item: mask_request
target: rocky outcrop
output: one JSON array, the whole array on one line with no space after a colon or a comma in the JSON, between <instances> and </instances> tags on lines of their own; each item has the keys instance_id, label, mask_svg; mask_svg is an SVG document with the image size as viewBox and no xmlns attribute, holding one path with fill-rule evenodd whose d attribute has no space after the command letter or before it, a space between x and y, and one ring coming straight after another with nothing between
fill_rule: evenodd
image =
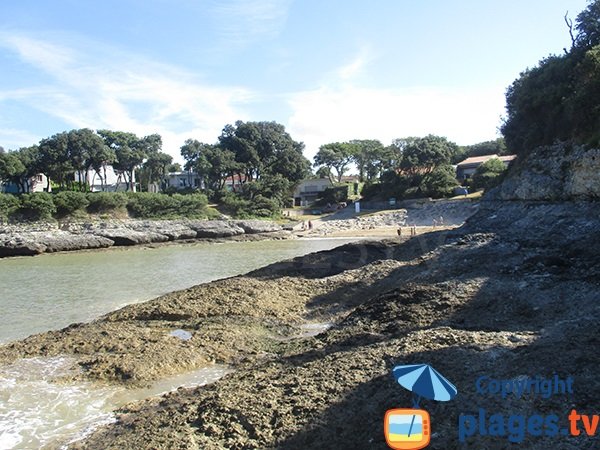
<instances>
[{"instance_id":1,"label":"rocky outcrop","mask_svg":"<svg viewBox=\"0 0 600 450\"><path fill-rule=\"evenodd\" d=\"M489 200L553 201L592 200L600 198L600 149L587 148L583 146L562 143L551 146L541 147L519 160L511 168L502 184L485 196Z\"/></svg>"},{"instance_id":2,"label":"rocky outcrop","mask_svg":"<svg viewBox=\"0 0 600 450\"><path fill-rule=\"evenodd\" d=\"M0 226L0 257L19 256L28 256L51 252L138 245L160 243L171 241L195 239L242 238L247 234L255 238L264 238L266 234L278 239L282 239L282 227L274 223L256 220L244 221L209 220L131 220L119 221L115 220L98 222L45 223Z\"/></svg>"},{"instance_id":3,"label":"rocky outcrop","mask_svg":"<svg viewBox=\"0 0 600 450\"><path fill-rule=\"evenodd\" d=\"M235 223L226 221L195 221L189 223L190 228L196 232L198 238L217 238L230 237L244 234L244 229L236 225Z\"/></svg>"}]
</instances>

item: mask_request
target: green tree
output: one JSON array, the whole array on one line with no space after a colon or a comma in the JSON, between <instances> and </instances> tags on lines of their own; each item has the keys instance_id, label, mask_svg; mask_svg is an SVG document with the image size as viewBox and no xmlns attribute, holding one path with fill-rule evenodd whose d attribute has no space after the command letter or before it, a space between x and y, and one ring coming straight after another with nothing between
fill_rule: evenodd
<instances>
[{"instance_id":1,"label":"green tree","mask_svg":"<svg viewBox=\"0 0 600 450\"><path fill-rule=\"evenodd\" d=\"M16 184L22 193L24 190L22 182L26 173L26 168L15 152L4 153L0 153L0 182L7 182Z\"/></svg>"},{"instance_id":2,"label":"green tree","mask_svg":"<svg viewBox=\"0 0 600 450\"><path fill-rule=\"evenodd\" d=\"M578 15L576 21L577 35L574 39L574 46L566 54L559 56L552 55L540 61L537 66L522 73L507 90L506 101L507 114L501 129L510 150L522 155L537 147L552 144L558 141L569 141L579 144L590 144L597 145L600 140L600 0L590 1L586 10Z\"/></svg>"},{"instance_id":3,"label":"green tree","mask_svg":"<svg viewBox=\"0 0 600 450\"><path fill-rule=\"evenodd\" d=\"M452 156L457 151L457 145L443 137L433 135L429 135L421 138L409 138L402 150L402 159L400 163L400 167L406 174L413 175L420 173L424 174L431 173L436 167L449 164Z\"/></svg>"},{"instance_id":4,"label":"green tree","mask_svg":"<svg viewBox=\"0 0 600 450\"><path fill-rule=\"evenodd\" d=\"M329 169L331 175L334 175L330 170L335 170L336 174L335 174L337 182L341 182L343 176L347 171L350 164L352 163L356 149L356 147L349 143L344 143L336 142L322 145L314 158L314 166L319 167L323 166ZM333 176L330 181L335 182Z\"/></svg>"},{"instance_id":5,"label":"green tree","mask_svg":"<svg viewBox=\"0 0 600 450\"><path fill-rule=\"evenodd\" d=\"M113 166L117 173L125 178L126 186L126 190L134 190L133 182L135 170L142 164L147 155L146 153L147 147L140 143L140 139L133 133L107 130L98 130L98 134L102 137L106 145L115 151L116 159Z\"/></svg>"},{"instance_id":6,"label":"green tree","mask_svg":"<svg viewBox=\"0 0 600 450\"><path fill-rule=\"evenodd\" d=\"M445 197L451 195L453 191L459 184L456 179L456 174L454 168L450 165L443 165L437 167L431 172L424 177L421 183L420 188L423 194L435 198Z\"/></svg>"},{"instance_id":7,"label":"green tree","mask_svg":"<svg viewBox=\"0 0 600 450\"><path fill-rule=\"evenodd\" d=\"M68 132L62 132L41 140L39 144L39 165L44 168L44 173L56 183L63 187L67 186L73 182L73 176L75 169L69 155L69 136Z\"/></svg>"},{"instance_id":8,"label":"green tree","mask_svg":"<svg viewBox=\"0 0 600 450\"><path fill-rule=\"evenodd\" d=\"M310 163L303 155L304 144L294 141L285 130L284 126L275 122L246 122L238 121L233 125L226 125L219 137L219 147L234 153L236 165L232 168L242 183L260 179L263 176L274 176L279 174L293 182L299 181L309 174Z\"/></svg>"},{"instance_id":9,"label":"green tree","mask_svg":"<svg viewBox=\"0 0 600 450\"><path fill-rule=\"evenodd\" d=\"M379 140L351 140L350 144L354 146L353 156L353 160L359 172L360 181L364 181L371 182L378 178L385 170L389 168L390 161L392 157L390 149L385 147Z\"/></svg>"},{"instance_id":10,"label":"green tree","mask_svg":"<svg viewBox=\"0 0 600 450\"><path fill-rule=\"evenodd\" d=\"M482 189L488 190L501 182L503 172L504 173L506 169L505 165L499 158L492 158L479 166L473 175L470 186L474 189Z\"/></svg>"}]
</instances>

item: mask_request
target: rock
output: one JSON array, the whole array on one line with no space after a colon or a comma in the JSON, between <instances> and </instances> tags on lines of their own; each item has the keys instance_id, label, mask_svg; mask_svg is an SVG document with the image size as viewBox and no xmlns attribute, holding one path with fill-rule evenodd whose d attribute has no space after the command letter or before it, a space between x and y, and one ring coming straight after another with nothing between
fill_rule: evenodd
<instances>
[{"instance_id":1,"label":"rock","mask_svg":"<svg viewBox=\"0 0 600 450\"><path fill-rule=\"evenodd\" d=\"M525 156L522 161L517 160L515 165L511 167L502 185L489 192L485 197L488 200L562 201L569 200L590 200L600 198L600 178L598 174L600 170L600 150L560 143L552 146L542 147Z\"/></svg>"},{"instance_id":2,"label":"rock","mask_svg":"<svg viewBox=\"0 0 600 450\"><path fill-rule=\"evenodd\" d=\"M167 236L170 241L186 239L192 239L197 237L197 233L184 223L180 221L169 221L166 220L162 221L153 221L133 222L131 226L134 230L142 232L152 232Z\"/></svg>"},{"instance_id":3,"label":"rock","mask_svg":"<svg viewBox=\"0 0 600 450\"><path fill-rule=\"evenodd\" d=\"M225 221L215 220L205 221L193 221L189 222L189 227L196 232L198 238L214 238L229 237L244 234L244 229L234 223Z\"/></svg>"},{"instance_id":4,"label":"rock","mask_svg":"<svg viewBox=\"0 0 600 450\"><path fill-rule=\"evenodd\" d=\"M154 232L142 232L124 228L100 230L94 232L94 234L107 238L114 241L114 245L121 246L127 246L160 242L165 242L169 240L168 236Z\"/></svg>"},{"instance_id":5,"label":"rock","mask_svg":"<svg viewBox=\"0 0 600 450\"><path fill-rule=\"evenodd\" d=\"M270 221L262 220L246 220L242 221L237 221L233 223L243 229L245 233L250 234L264 233L281 231L282 227L278 224L274 222Z\"/></svg>"},{"instance_id":6,"label":"rock","mask_svg":"<svg viewBox=\"0 0 600 450\"><path fill-rule=\"evenodd\" d=\"M0 240L0 257L19 256L31 256L44 253L46 249L46 247L40 243L34 241L22 236L4 235Z\"/></svg>"}]
</instances>

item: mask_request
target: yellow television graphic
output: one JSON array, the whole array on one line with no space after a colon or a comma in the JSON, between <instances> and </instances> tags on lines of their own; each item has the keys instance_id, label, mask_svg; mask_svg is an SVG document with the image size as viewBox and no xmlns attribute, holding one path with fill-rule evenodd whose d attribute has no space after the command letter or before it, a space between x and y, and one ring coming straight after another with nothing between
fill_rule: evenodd
<instances>
[{"instance_id":1,"label":"yellow television graphic","mask_svg":"<svg viewBox=\"0 0 600 450\"><path fill-rule=\"evenodd\" d=\"M384 426L385 436L388 446L394 449L403 450L415 450L424 448L430 443L430 417L427 411L419 409L391 409L386 412L384 420Z\"/></svg>"}]
</instances>

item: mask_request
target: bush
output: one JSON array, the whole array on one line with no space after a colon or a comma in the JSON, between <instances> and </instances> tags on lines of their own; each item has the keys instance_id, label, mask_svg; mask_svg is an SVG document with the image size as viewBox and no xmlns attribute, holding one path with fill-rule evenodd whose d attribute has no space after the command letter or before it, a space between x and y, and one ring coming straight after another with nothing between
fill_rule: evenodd
<instances>
[{"instance_id":1,"label":"bush","mask_svg":"<svg viewBox=\"0 0 600 450\"><path fill-rule=\"evenodd\" d=\"M14 195L10 194L4 194L0 193L0 220L4 221L8 219L19 207L20 203L18 198Z\"/></svg>"},{"instance_id":2,"label":"bush","mask_svg":"<svg viewBox=\"0 0 600 450\"><path fill-rule=\"evenodd\" d=\"M178 204L177 209L178 214L185 217L193 218L206 216L206 207L208 203L207 197L203 194L196 193L194 194L185 195L179 194L173 194L172 199Z\"/></svg>"},{"instance_id":3,"label":"bush","mask_svg":"<svg viewBox=\"0 0 600 450\"><path fill-rule=\"evenodd\" d=\"M497 185L501 182L506 168L505 164L499 158L492 158L480 165L475 172L470 183L470 186L473 190L482 189L488 190Z\"/></svg>"},{"instance_id":4,"label":"bush","mask_svg":"<svg viewBox=\"0 0 600 450\"><path fill-rule=\"evenodd\" d=\"M206 207L208 202L206 196L202 194L193 194L187 195L177 194L169 195L158 193L127 193L127 208L131 215L138 218L162 218L185 217L192 217L197 218L207 216Z\"/></svg>"},{"instance_id":5,"label":"bush","mask_svg":"<svg viewBox=\"0 0 600 450\"><path fill-rule=\"evenodd\" d=\"M440 166L436 168L430 173L425 176L420 184L420 188L423 194L434 198L438 198L448 196L452 194L455 188L459 185L456 179L455 171L453 167L448 165L449 166Z\"/></svg>"},{"instance_id":6,"label":"bush","mask_svg":"<svg viewBox=\"0 0 600 450\"><path fill-rule=\"evenodd\" d=\"M103 213L126 207L128 200L127 196L123 193L117 192L114 193L110 192L99 192L95 193L88 193L86 197L89 203L87 208L90 213Z\"/></svg>"},{"instance_id":7,"label":"bush","mask_svg":"<svg viewBox=\"0 0 600 450\"><path fill-rule=\"evenodd\" d=\"M90 203L85 194L81 192L66 191L55 194L53 200L58 214L62 216L71 214L78 210L84 210Z\"/></svg>"},{"instance_id":8,"label":"bush","mask_svg":"<svg viewBox=\"0 0 600 450\"><path fill-rule=\"evenodd\" d=\"M26 219L37 220L42 220L51 219L56 212L56 207L53 201L52 195L48 193L43 192L37 193L25 194L21 196L21 206L19 211Z\"/></svg>"}]
</instances>

